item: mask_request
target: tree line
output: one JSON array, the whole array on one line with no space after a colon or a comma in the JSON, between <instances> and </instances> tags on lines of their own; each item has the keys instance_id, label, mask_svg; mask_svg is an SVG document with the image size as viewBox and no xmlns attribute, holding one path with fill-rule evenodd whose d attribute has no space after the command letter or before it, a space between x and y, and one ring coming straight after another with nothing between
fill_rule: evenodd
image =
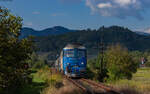
<instances>
[{"instance_id":1,"label":"tree line","mask_svg":"<svg viewBox=\"0 0 150 94\"><path fill-rule=\"evenodd\" d=\"M150 36L146 36L137 34L138 33L133 32L127 28L122 27L118 26L105 27L103 26L96 30L86 29L88 30L81 30L74 32L69 32L64 34L58 35L52 35L41 37L35 37L35 42L37 46L37 51L42 52L60 52L60 51L66 44L70 43L75 42L83 44L89 49L93 49L93 48L97 47L98 44L101 40L103 36L103 42L104 42L106 46L119 43L120 44L126 47L131 51L135 50L144 51L148 49L149 49L150 43Z\"/></svg>"}]
</instances>

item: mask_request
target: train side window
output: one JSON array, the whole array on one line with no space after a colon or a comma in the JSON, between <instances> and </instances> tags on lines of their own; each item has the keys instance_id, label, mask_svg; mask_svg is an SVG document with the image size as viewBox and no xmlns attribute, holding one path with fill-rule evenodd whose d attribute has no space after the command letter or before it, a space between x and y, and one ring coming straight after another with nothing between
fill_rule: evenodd
<instances>
[{"instance_id":1,"label":"train side window","mask_svg":"<svg viewBox=\"0 0 150 94\"><path fill-rule=\"evenodd\" d=\"M85 57L85 51L78 51L78 57Z\"/></svg>"}]
</instances>

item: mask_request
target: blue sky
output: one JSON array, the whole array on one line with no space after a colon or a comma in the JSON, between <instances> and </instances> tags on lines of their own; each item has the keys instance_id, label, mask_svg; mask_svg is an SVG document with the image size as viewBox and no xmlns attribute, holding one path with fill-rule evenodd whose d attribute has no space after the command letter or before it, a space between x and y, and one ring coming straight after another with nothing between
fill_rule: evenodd
<instances>
[{"instance_id":1,"label":"blue sky","mask_svg":"<svg viewBox=\"0 0 150 94\"><path fill-rule=\"evenodd\" d=\"M25 27L31 27L37 30L45 29L46 28L56 26L63 26L72 29L84 29L89 28L96 29L103 25L107 26L116 25L127 27L133 30L144 30L149 28L150 26L150 0L0 0L0 5L9 9L10 9L13 14L20 16L24 19L23 23ZM147 32L149 32L148 29Z\"/></svg>"}]
</instances>

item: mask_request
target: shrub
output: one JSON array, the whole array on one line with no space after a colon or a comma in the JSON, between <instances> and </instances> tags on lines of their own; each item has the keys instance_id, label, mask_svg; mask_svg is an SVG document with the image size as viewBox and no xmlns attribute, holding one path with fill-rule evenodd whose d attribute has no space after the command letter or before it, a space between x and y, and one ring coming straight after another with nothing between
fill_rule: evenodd
<instances>
[{"instance_id":1,"label":"shrub","mask_svg":"<svg viewBox=\"0 0 150 94\"><path fill-rule=\"evenodd\" d=\"M53 86L57 85L62 82L62 76L59 74L52 74L52 72L51 72L49 67L47 66L45 66L39 70L36 74L36 76L37 76L41 79L45 81L47 85L52 85Z\"/></svg>"},{"instance_id":2,"label":"shrub","mask_svg":"<svg viewBox=\"0 0 150 94\"><path fill-rule=\"evenodd\" d=\"M111 46L106 52L107 61L106 68L108 71L108 76L110 77L107 79L112 81L113 79L114 81L117 80L127 78L127 79L131 79L132 77L132 73L135 73L137 69L138 66L136 62L134 62L127 49L119 45L114 45L116 46Z\"/></svg>"},{"instance_id":3,"label":"shrub","mask_svg":"<svg viewBox=\"0 0 150 94\"><path fill-rule=\"evenodd\" d=\"M127 49L123 47L118 44L117 45L111 46L106 50L103 56L103 58L101 54L100 54L97 59L89 60L88 63L87 68L88 66L88 76L92 79L97 80L102 82L107 81L115 81L121 79L130 79L132 78L132 74L135 73L138 67L138 65L137 61L134 61L132 55L130 54L129 53ZM103 61L100 60L104 59L103 60Z\"/></svg>"}]
</instances>

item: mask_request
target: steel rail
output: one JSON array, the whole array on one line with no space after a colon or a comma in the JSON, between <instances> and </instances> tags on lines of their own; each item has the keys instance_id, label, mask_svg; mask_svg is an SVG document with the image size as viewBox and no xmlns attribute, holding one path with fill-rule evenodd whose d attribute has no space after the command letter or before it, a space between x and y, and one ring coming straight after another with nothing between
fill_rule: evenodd
<instances>
[{"instance_id":1,"label":"steel rail","mask_svg":"<svg viewBox=\"0 0 150 94\"><path fill-rule=\"evenodd\" d=\"M65 78L76 86L85 92L88 90L77 82L78 81L72 80L72 79L65 76Z\"/></svg>"},{"instance_id":2,"label":"steel rail","mask_svg":"<svg viewBox=\"0 0 150 94\"><path fill-rule=\"evenodd\" d=\"M91 85L101 88L105 90L114 94L123 94L119 92L111 87L105 85L101 83L94 82L94 81L82 78L82 79L79 80L86 82Z\"/></svg>"}]
</instances>

